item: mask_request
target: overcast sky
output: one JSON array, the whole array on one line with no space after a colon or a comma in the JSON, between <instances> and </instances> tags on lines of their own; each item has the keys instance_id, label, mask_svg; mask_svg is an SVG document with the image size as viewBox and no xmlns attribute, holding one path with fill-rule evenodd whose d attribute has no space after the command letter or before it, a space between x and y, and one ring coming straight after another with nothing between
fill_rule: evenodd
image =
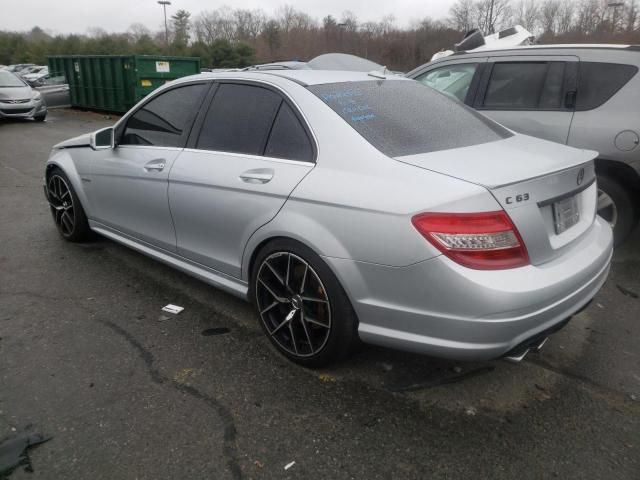
<instances>
[{"instance_id":1,"label":"overcast sky","mask_svg":"<svg viewBox=\"0 0 640 480\"><path fill-rule=\"evenodd\" d=\"M0 30L28 30L37 25L44 29L53 33L85 33L89 27L100 27L108 31L124 31L133 23L139 22L154 30L159 29L163 22L162 7L154 0L0 0ZM271 15L280 6L288 4L317 18L321 18L329 14L339 17L344 10L349 10L356 14L360 21L379 20L383 15L391 14L395 16L397 25L406 26L413 20L420 20L427 16L434 18L445 17L454 0L299 0L295 1L269 0L237 0L231 1L191 0L172 0L172 4L168 9L167 16L182 8L191 12L193 17L203 10L210 10L225 5L235 8L261 8Z\"/></svg>"}]
</instances>

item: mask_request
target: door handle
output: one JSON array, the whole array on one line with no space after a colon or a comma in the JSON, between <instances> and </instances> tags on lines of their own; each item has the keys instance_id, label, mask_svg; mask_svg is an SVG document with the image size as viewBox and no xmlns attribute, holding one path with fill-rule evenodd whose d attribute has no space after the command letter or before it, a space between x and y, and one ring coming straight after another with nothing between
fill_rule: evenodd
<instances>
[{"instance_id":1,"label":"door handle","mask_svg":"<svg viewBox=\"0 0 640 480\"><path fill-rule=\"evenodd\" d=\"M165 159L155 159L145 164L144 169L148 172L154 171L161 172L165 167Z\"/></svg>"},{"instance_id":2,"label":"door handle","mask_svg":"<svg viewBox=\"0 0 640 480\"><path fill-rule=\"evenodd\" d=\"M253 170L249 170L241 174L239 178L245 183L258 184L263 184L267 183L272 180L275 172L271 169L255 169Z\"/></svg>"}]
</instances>

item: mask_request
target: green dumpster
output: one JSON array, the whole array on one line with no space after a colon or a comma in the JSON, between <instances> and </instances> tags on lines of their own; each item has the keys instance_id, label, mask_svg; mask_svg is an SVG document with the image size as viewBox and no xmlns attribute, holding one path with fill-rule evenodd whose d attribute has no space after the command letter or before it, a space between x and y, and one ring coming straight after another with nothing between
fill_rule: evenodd
<instances>
[{"instance_id":1,"label":"green dumpster","mask_svg":"<svg viewBox=\"0 0 640 480\"><path fill-rule=\"evenodd\" d=\"M150 56L138 55L123 56L101 55L62 55L48 57L49 71L55 76L64 75L69 83L71 102L71 106L89 109L113 112L126 112L141 99L158 87L171 80L185 76L200 73L200 59L195 57Z\"/></svg>"}]
</instances>

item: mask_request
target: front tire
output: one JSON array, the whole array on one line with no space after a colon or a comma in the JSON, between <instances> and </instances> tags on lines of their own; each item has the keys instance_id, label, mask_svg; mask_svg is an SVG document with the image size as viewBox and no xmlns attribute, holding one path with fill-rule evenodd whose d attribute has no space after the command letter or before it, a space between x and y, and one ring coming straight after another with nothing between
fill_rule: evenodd
<instances>
[{"instance_id":1,"label":"front tire","mask_svg":"<svg viewBox=\"0 0 640 480\"><path fill-rule=\"evenodd\" d=\"M86 215L69 179L61 169L54 167L47 177L47 189L49 206L55 223L61 236L66 240L72 242L83 242L91 239L91 233Z\"/></svg>"},{"instance_id":2,"label":"front tire","mask_svg":"<svg viewBox=\"0 0 640 480\"><path fill-rule=\"evenodd\" d=\"M358 342L356 315L346 294L333 273L322 259L313 251L301 243L286 239L279 239L270 243L260 251L255 260L252 268L250 296L257 310L260 323L265 333L277 350L291 360L303 366L316 368L341 360L350 354Z\"/></svg>"},{"instance_id":3,"label":"front tire","mask_svg":"<svg viewBox=\"0 0 640 480\"><path fill-rule=\"evenodd\" d=\"M636 223L636 212L634 200L632 193L622 184L616 179L610 176L604 175L598 175L598 201L597 208L598 214L608 222L613 229L614 239L614 244L617 248L625 241L632 231Z\"/></svg>"},{"instance_id":4,"label":"front tire","mask_svg":"<svg viewBox=\"0 0 640 480\"><path fill-rule=\"evenodd\" d=\"M47 113L44 114L39 116L35 116L34 119L34 121L39 122L44 122L46 118L47 114Z\"/></svg>"}]
</instances>

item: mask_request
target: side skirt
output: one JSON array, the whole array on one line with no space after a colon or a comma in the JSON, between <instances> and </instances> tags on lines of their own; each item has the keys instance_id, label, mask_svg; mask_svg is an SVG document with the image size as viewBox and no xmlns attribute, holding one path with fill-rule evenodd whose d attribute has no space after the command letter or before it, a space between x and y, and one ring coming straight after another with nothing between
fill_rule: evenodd
<instances>
[{"instance_id":1,"label":"side skirt","mask_svg":"<svg viewBox=\"0 0 640 480\"><path fill-rule=\"evenodd\" d=\"M248 287L247 283L172 253L158 248L137 239L132 238L116 230L95 221L89 220L89 226L95 232L141 253L160 261L202 281L227 292L244 300L248 300Z\"/></svg>"}]
</instances>

